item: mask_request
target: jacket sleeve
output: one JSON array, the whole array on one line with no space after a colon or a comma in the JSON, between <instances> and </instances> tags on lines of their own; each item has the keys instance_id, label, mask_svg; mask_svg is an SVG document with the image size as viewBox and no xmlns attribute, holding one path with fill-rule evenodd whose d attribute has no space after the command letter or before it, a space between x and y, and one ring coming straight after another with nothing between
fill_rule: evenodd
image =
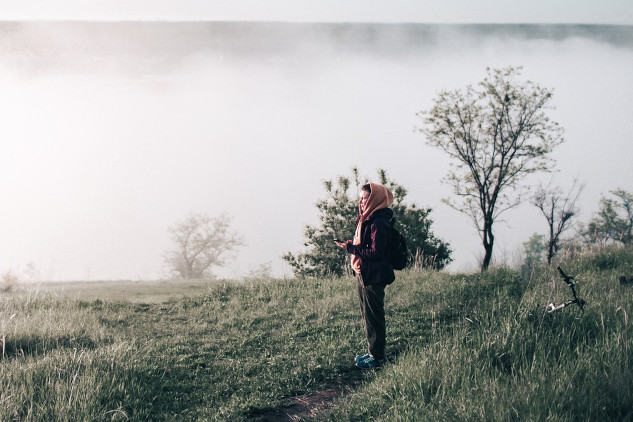
<instances>
[{"instance_id":1,"label":"jacket sleeve","mask_svg":"<svg viewBox=\"0 0 633 422\"><path fill-rule=\"evenodd\" d=\"M390 232L389 231L389 223L383 219L378 219L371 222L370 231L370 237L369 242L362 242L361 245L357 245L347 244L347 250L348 252L365 260L380 260L385 256L388 245Z\"/></svg>"}]
</instances>

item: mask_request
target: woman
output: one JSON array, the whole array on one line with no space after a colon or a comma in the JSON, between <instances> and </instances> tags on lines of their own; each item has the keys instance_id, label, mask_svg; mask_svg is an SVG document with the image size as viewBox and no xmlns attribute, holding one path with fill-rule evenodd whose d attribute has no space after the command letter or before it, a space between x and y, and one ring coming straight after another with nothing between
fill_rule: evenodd
<instances>
[{"instance_id":1,"label":"woman","mask_svg":"<svg viewBox=\"0 0 633 422\"><path fill-rule=\"evenodd\" d=\"M385 341L386 335L384 305L384 293L386 285L392 283L395 278L394 271L386 257L390 233L390 221L393 216L393 212L389 207L393 201L393 196L390 190L383 185L372 183L367 183L361 189L357 226L353 241L340 242L336 241L337 245L352 254L351 261L356 277L361 310L368 346L368 353L355 358L356 366L363 368L377 368L381 366L385 357Z\"/></svg>"}]
</instances>

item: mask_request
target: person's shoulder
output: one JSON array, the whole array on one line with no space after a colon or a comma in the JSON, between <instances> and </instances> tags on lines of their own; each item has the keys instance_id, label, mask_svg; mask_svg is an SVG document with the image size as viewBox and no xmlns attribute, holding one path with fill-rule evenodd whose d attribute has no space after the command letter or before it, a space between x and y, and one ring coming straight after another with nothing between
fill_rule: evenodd
<instances>
[{"instance_id":1,"label":"person's shoulder","mask_svg":"<svg viewBox=\"0 0 633 422\"><path fill-rule=\"evenodd\" d=\"M383 219L388 221L392 219L394 214L391 208L383 208L381 209L376 211L373 216L376 219Z\"/></svg>"},{"instance_id":2,"label":"person's shoulder","mask_svg":"<svg viewBox=\"0 0 633 422\"><path fill-rule=\"evenodd\" d=\"M393 211L389 208L385 208L377 211L372 215L372 219L375 224L385 225L389 226L390 222L393 217Z\"/></svg>"}]
</instances>

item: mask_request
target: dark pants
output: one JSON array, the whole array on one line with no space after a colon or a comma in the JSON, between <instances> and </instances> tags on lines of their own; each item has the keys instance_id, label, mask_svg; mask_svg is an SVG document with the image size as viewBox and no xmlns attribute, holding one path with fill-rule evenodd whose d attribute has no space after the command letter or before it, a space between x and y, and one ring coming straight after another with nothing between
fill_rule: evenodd
<instances>
[{"instance_id":1,"label":"dark pants","mask_svg":"<svg viewBox=\"0 0 633 422\"><path fill-rule=\"evenodd\" d=\"M368 346L369 353L376 359L383 360L385 353L386 333L384 304L385 284L372 285L366 286L363 283L362 277L358 276L357 281L358 293L360 305Z\"/></svg>"}]
</instances>

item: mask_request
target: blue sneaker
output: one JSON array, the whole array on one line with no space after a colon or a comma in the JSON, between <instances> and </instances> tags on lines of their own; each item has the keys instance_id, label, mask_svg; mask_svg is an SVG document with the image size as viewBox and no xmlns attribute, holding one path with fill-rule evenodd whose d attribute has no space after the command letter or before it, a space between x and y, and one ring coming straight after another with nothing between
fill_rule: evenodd
<instances>
[{"instance_id":1,"label":"blue sneaker","mask_svg":"<svg viewBox=\"0 0 633 422\"><path fill-rule=\"evenodd\" d=\"M355 362L360 362L365 360L371 357L371 355L370 354L366 354L362 356L356 356L355 358Z\"/></svg>"},{"instance_id":2,"label":"blue sneaker","mask_svg":"<svg viewBox=\"0 0 633 422\"><path fill-rule=\"evenodd\" d=\"M381 367L382 365L382 360L375 359L373 356L369 356L367 359L360 361L356 362L355 366L362 369L376 369Z\"/></svg>"}]
</instances>

